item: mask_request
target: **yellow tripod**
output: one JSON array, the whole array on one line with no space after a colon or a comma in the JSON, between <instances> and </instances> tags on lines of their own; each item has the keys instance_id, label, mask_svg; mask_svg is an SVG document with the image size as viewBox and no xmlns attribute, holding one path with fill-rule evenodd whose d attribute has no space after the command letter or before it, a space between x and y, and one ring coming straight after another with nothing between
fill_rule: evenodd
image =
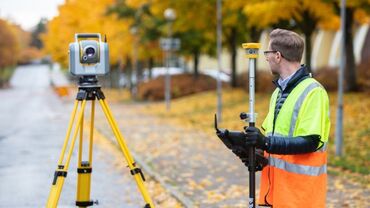
<instances>
[{"instance_id":1,"label":"yellow tripod","mask_svg":"<svg viewBox=\"0 0 370 208\"><path fill-rule=\"evenodd\" d=\"M78 162L77 195L76 206L81 207L85 207L92 206L94 203L90 198L92 163L93 133L94 126L95 100L98 100L118 142L121 149L128 164L128 166L146 203L144 208L154 208L154 206L143 182L145 179L143 174L140 168L136 167L134 160L129 151L122 136L109 108L97 79L96 76L86 76L80 78L78 91L69 123L67 132L59 159L57 168L54 174L54 176L51 189L47 203L47 208L53 208L57 207L58 202L67 173L71 157L78 133L80 132L78 158ZM89 150L88 161L82 161L83 133L84 112L87 101L91 101L91 119L89 143ZM77 113L77 121L73 134L70 140L71 130ZM69 143L69 150L65 159L65 154ZM77 112L79 102L81 106L78 113Z\"/></svg>"}]
</instances>

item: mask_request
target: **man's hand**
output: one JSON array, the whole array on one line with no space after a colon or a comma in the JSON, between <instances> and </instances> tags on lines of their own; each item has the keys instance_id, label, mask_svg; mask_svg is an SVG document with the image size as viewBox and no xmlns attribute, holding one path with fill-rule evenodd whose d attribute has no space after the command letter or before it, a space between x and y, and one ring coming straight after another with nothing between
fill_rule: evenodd
<instances>
[{"instance_id":1,"label":"man's hand","mask_svg":"<svg viewBox=\"0 0 370 208\"><path fill-rule=\"evenodd\" d=\"M239 157L244 164L248 164L248 152L247 150L243 148L238 146L234 146L232 149L232 151L235 155Z\"/></svg>"},{"instance_id":2,"label":"man's hand","mask_svg":"<svg viewBox=\"0 0 370 208\"><path fill-rule=\"evenodd\" d=\"M263 150L257 148L255 153L256 155L256 163L255 170L258 171L262 170L268 163L268 161L264 156ZM249 155L247 150L243 148L239 147L234 147L232 150L233 153L240 158L240 159L244 164L247 168L249 165Z\"/></svg>"},{"instance_id":3,"label":"man's hand","mask_svg":"<svg viewBox=\"0 0 370 208\"><path fill-rule=\"evenodd\" d=\"M268 148L268 141L267 137L266 137L262 134L258 128L254 127L247 127L245 131L246 131L246 138L251 142L255 142L256 147L263 150L267 150Z\"/></svg>"}]
</instances>

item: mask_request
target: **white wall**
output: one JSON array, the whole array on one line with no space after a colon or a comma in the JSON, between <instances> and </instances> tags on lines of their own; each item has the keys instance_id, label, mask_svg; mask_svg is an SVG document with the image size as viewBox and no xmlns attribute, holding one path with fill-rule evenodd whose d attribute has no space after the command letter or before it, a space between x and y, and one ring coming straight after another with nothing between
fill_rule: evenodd
<instances>
[{"instance_id":1,"label":"white wall","mask_svg":"<svg viewBox=\"0 0 370 208\"><path fill-rule=\"evenodd\" d=\"M313 36L312 57L311 64L313 70L324 66L335 67L339 66L340 54L340 47L341 31L334 31L318 30ZM370 29L369 25L363 25L356 29L354 40L354 50L356 63L360 63L361 55L366 36ZM263 54L263 51L268 49L269 35L270 30L266 30L262 32L259 42L261 44L261 48L259 51L259 56L257 63L258 70L270 70ZM199 71L207 69L218 69L217 59L214 57L210 57L206 55L201 55L199 65ZM247 71L248 59L244 57L245 52L240 45L238 50L237 59L237 73L241 73ZM230 56L224 45L221 58L223 71L231 74ZM192 60L187 63L187 64L191 72L192 71L193 65ZM305 51L302 58L302 63L305 63L304 56L305 58Z\"/></svg>"}]
</instances>

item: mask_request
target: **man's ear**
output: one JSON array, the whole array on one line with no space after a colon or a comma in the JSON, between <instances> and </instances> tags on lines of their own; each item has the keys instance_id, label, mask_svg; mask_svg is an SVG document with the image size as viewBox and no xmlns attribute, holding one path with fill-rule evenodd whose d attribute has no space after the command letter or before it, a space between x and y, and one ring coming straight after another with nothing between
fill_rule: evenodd
<instances>
[{"instance_id":1,"label":"man's ear","mask_svg":"<svg viewBox=\"0 0 370 208\"><path fill-rule=\"evenodd\" d=\"M278 63L280 63L282 59L282 56L280 52L278 51L276 54L276 59Z\"/></svg>"}]
</instances>

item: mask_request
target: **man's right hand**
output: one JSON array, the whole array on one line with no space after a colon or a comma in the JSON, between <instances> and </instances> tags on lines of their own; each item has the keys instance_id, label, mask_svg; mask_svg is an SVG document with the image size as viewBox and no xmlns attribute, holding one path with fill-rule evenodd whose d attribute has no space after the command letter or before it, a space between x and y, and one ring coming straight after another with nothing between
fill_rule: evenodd
<instances>
[{"instance_id":1,"label":"man's right hand","mask_svg":"<svg viewBox=\"0 0 370 208\"><path fill-rule=\"evenodd\" d=\"M249 165L249 155L248 150L245 149L240 147L234 146L232 150L232 151L235 155L239 157L239 158L244 164L247 168ZM257 148L256 151L256 171L260 171L261 170L268 164L268 160L264 157L264 153L263 150Z\"/></svg>"},{"instance_id":2,"label":"man's right hand","mask_svg":"<svg viewBox=\"0 0 370 208\"><path fill-rule=\"evenodd\" d=\"M232 151L236 156L240 158L240 159L244 164L248 164L248 160L249 156L248 151L241 147L235 146L233 146Z\"/></svg>"}]
</instances>

